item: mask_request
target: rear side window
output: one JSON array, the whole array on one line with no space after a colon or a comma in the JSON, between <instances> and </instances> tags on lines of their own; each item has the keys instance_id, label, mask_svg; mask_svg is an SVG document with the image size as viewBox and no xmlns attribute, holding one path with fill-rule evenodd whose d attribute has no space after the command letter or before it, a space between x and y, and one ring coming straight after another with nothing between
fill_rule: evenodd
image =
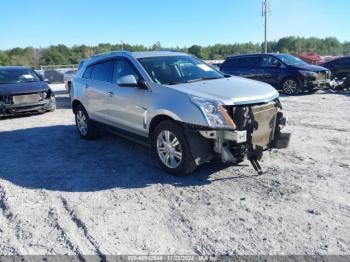
<instances>
[{"instance_id":1,"label":"rear side window","mask_svg":"<svg viewBox=\"0 0 350 262\"><path fill-rule=\"evenodd\" d=\"M241 57L237 58L232 58L227 60L223 65L223 69L226 68L250 68L259 67L260 65L260 60L262 60L258 57Z\"/></svg>"},{"instance_id":2,"label":"rear side window","mask_svg":"<svg viewBox=\"0 0 350 262\"><path fill-rule=\"evenodd\" d=\"M91 77L91 73L93 68L94 67L91 66L87 67L83 75L83 78L88 79L92 78Z\"/></svg>"},{"instance_id":3,"label":"rear side window","mask_svg":"<svg viewBox=\"0 0 350 262\"><path fill-rule=\"evenodd\" d=\"M105 62L99 63L94 65L91 74L91 79L96 80L108 82L111 82L112 80L113 68L113 61L107 61Z\"/></svg>"}]
</instances>

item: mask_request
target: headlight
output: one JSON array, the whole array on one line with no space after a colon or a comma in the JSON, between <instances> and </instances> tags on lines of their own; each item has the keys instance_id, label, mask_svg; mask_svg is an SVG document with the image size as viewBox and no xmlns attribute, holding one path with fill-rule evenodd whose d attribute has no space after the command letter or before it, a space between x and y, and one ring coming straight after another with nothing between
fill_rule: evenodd
<instances>
[{"instance_id":1,"label":"headlight","mask_svg":"<svg viewBox=\"0 0 350 262\"><path fill-rule=\"evenodd\" d=\"M306 77L315 77L316 78L317 77L317 73L310 71L306 71L300 70L299 73Z\"/></svg>"},{"instance_id":2,"label":"headlight","mask_svg":"<svg viewBox=\"0 0 350 262\"><path fill-rule=\"evenodd\" d=\"M195 96L190 96L191 101L197 106L200 108L205 117L207 121L209 126L213 128L224 128L235 129L236 127L233 121L229 115L228 114L222 103L218 102L219 101L210 100L203 98Z\"/></svg>"}]
</instances>

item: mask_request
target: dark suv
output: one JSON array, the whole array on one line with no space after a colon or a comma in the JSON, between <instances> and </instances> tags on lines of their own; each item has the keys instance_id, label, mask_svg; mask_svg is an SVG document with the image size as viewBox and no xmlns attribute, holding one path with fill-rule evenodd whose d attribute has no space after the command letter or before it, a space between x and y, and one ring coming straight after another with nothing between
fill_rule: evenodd
<instances>
[{"instance_id":1,"label":"dark suv","mask_svg":"<svg viewBox=\"0 0 350 262\"><path fill-rule=\"evenodd\" d=\"M227 74L249 78L267 83L289 95L293 95L303 91L307 91L314 92L321 88L328 86L330 81L330 71L323 67L308 64L305 62L289 54L250 54L248 55L231 56L226 59L221 68L221 71Z\"/></svg>"},{"instance_id":2,"label":"dark suv","mask_svg":"<svg viewBox=\"0 0 350 262\"><path fill-rule=\"evenodd\" d=\"M346 56L348 57L341 57L327 62L322 65L330 70L331 70L333 78L334 77L338 77L336 78L342 79L346 77L350 76L350 56Z\"/></svg>"}]
</instances>

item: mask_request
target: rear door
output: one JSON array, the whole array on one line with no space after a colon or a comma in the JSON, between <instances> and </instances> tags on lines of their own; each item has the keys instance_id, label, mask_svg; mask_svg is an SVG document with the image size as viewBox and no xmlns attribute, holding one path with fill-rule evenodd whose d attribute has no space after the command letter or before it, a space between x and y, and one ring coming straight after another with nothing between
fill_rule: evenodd
<instances>
[{"instance_id":1,"label":"rear door","mask_svg":"<svg viewBox=\"0 0 350 262\"><path fill-rule=\"evenodd\" d=\"M86 84L86 95L88 103L88 112L91 118L97 121L108 124L110 123L109 110L107 100L108 94L112 87L113 61L105 61L92 65L89 70L91 70L90 76L90 80Z\"/></svg>"},{"instance_id":2,"label":"rear door","mask_svg":"<svg viewBox=\"0 0 350 262\"><path fill-rule=\"evenodd\" d=\"M223 64L222 71L225 73L238 76L244 77L246 78L257 79L258 77L260 60L258 56L244 56L240 57L235 57L227 59L227 61Z\"/></svg>"}]
</instances>

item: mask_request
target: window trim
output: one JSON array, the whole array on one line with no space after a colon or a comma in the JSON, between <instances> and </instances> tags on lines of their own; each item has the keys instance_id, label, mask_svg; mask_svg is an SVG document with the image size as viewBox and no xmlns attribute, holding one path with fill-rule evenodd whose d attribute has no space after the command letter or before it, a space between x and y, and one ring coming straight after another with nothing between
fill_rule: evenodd
<instances>
[{"instance_id":1,"label":"window trim","mask_svg":"<svg viewBox=\"0 0 350 262\"><path fill-rule=\"evenodd\" d=\"M89 68L91 65L93 68L90 74L90 79L96 81L104 82L108 83L112 83L112 79L111 79L108 81L100 80L96 79L92 79L92 74L94 70L94 67L97 65L104 63L111 62L115 62L112 60L114 59L107 59L105 60L97 61L97 62L90 65L89 64ZM112 73L114 70L114 63L112 65Z\"/></svg>"}]
</instances>

